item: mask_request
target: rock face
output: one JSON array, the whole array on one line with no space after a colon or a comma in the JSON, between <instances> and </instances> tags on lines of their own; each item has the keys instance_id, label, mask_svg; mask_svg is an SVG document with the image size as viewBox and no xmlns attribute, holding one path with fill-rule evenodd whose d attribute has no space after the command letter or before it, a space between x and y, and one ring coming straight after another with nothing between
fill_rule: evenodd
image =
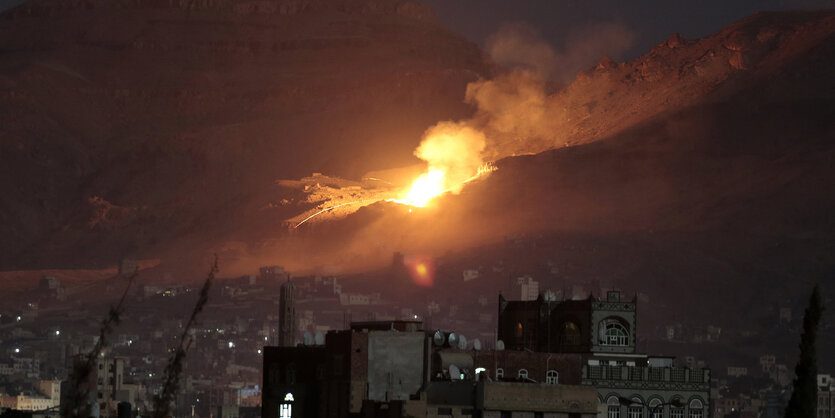
<instances>
[{"instance_id":1,"label":"rock face","mask_svg":"<svg viewBox=\"0 0 835 418\"><path fill-rule=\"evenodd\" d=\"M0 189L0 270L37 265L68 266L111 262L122 255L155 252L184 236L189 243L226 239L247 238L289 216L271 184L277 178L297 178L317 170L349 177L374 169L408 164L423 130L440 119L465 117L471 110L461 102L466 84L492 68L475 45L435 23L429 8L409 0L259 0L147 0L97 1L31 0L0 16Z\"/></svg>"},{"instance_id":2,"label":"rock face","mask_svg":"<svg viewBox=\"0 0 835 418\"><path fill-rule=\"evenodd\" d=\"M579 73L577 79L566 88L547 97L544 107L548 113L548 129L525 141L510 139L501 147L504 155L534 153L557 147L593 142L619 132L666 112L672 112L699 104L720 100L755 85L760 84L780 73L823 43L830 42L835 24L835 12L770 12L758 13L733 24L714 34L700 39L688 40L676 33L648 53L630 62L616 63L606 57L594 68ZM802 97L811 92L803 91L780 93ZM819 65L832 65L832 60L824 57Z\"/></svg>"}]
</instances>

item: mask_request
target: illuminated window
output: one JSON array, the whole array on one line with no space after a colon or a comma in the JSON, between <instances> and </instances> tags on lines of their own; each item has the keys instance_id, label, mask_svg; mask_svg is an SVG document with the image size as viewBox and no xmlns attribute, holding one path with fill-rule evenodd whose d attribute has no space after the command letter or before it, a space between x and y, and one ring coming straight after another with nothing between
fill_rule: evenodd
<instances>
[{"instance_id":1,"label":"illuminated window","mask_svg":"<svg viewBox=\"0 0 835 418\"><path fill-rule=\"evenodd\" d=\"M499 380L503 378L504 377L504 373L503 368L497 368L496 371L496 380Z\"/></svg>"},{"instance_id":2,"label":"illuminated window","mask_svg":"<svg viewBox=\"0 0 835 418\"><path fill-rule=\"evenodd\" d=\"M523 326L521 322L517 322L516 331L516 336L517 338L521 338L523 335Z\"/></svg>"},{"instance_id":3,"label":"illuminated window","mask_svg":"<svg viewBox=\"0 0 835 418\"><path fill-rule=\"evenodd\" d=\"M293 394L288 392L285 396L283 400L284 403L280 404L279 418L292 418L292 402L294 402L294 398Z\"/></svg>"},{"instance_id":4,"label":"illuminated window","mask_svg":"<svg viewBox=\"0 0 835 418\"><path fill-rule=\"evenodd\" d=\"M518 372L518 376L517 374L518 379L525 380L529 379L528 378L528 371L525 369L520 369Z\"/></svg>"}]
</instances>

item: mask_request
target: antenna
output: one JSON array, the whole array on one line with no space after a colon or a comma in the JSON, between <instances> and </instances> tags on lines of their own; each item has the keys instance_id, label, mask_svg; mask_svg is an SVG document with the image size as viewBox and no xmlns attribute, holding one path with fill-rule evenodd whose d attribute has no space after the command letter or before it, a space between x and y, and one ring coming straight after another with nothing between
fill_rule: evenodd
<instances>
[{"instance_id":1,"label":"antenna","mask_svg":"<svg viewBox=\"0 0 835 418\"><path fill-rule=\"evenodd\" d=\"M433 335L433 341L434 345L439 346L439 347L443 345L445 341L445 337L443 333L439 330L436 330L434 334Z\"/></svg>"},{"instance_id":2,"label":"antenna","mask_svg":"<svg viewBox=\"0 0 835 418\"><path fill-rule=\"evenodd\" d=\"M503 341L502 340L498 340L496 344L496 349L497 351L501 351L505 349L505 345Z\"/></svg>"},{"instance_id":3,"label":"antenna","mask_svg":"<svg viewBox=\"0 0 835 418\"><path fill-rule=\"evenodd\" d=\"M303 336L303 344L306 346L312 345L313 343L313 337L309 331L305 331L304 335Z\"/></svg>"},{"instance_id":4,"label":"antenna","mask_svg":"<svg viewBox=\"0 0 835 418\"><path fill-rule=\"evenodd\" d=\"M318 330L314 336L314 340L316 346L321 346L325 344L325 338L322 332Z\"/></svg>"},{"instance_id":5,"label":"antenna","mask_svg":"<svg viewBox=\"0 0 835 418\"><path fill-rule=\"evenodd\" d=\"M475 339L473 342L473 349L477 351L481 350L482 348L481 343L479 339Z\"/></svg>"},{"instance_id":6,"label":"antenna","mask_svg":"<svg viewBox=\"0 0 835 418\"><path fill-rule=\"evenodd\" d=\"M448 343L450 347L457 347L459 338L458 335L453 332L450 332L448 338Z\"/></svg>"},{"instance_id":7,"label":"antenna","mask_svg":"<svg viewBox=\"0 0 835 418\"><path fill-rule=\"evenodd\" d=\"M466 350L467 346L467 340L465 336L464 335L460 335L459 338L458 348L462 350Z\"/></svg>"}]
</instances>

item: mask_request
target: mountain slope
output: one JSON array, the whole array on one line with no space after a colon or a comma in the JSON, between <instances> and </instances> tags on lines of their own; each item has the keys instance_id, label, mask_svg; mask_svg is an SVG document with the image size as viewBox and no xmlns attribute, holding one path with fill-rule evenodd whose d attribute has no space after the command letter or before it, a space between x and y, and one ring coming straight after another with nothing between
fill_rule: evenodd
<instances>
[{"instance_id":1,"label":"mountain slope","mask_svg":"<svg viewBox=\"0 0 835 418\"><path fill-rule=\"evenodd\" d=\"M3 14L0 23L0 183L0 268L49 267L110 263L118 257L160 253L181 237L199 243L258 236L265 222L278 222L292 215L271 185L275 179L300 177L316 170L354 177L369 170L413 163L411 152L425 127L442 118L465 117L471 110L460 101L467 83L491 70L478 47L434 22L432 11L416 2L393 0L299 1L118 1L114 2L33 0Z\"/></svg>"}]
</instances>

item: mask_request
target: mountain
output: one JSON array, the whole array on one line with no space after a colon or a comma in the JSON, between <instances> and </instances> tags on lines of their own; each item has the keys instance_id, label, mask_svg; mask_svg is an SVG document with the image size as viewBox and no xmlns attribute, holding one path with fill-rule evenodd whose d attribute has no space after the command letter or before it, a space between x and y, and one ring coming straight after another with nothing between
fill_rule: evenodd
<instances>
[{"instance_id":1,"label":"mountain","mask_svg":"<svg viewBox=\"0 0 835 418\"><path fill-rule=\"evenodd\" d=\"M349 177L372 170L416 163L411 154L425 128L440 119L465 117L472 109L461 101L467 83L492 72L492 65L475 44L437 24L429 7L408 0L293 0L99 1L31 0L0 15L0 188L0 269L109 265L122 256L140 257L227 240L264 238L261 232L295 214L283 207L272 182L280 178L296 178L318 171Z\"/></svg>"}]
</instances>

